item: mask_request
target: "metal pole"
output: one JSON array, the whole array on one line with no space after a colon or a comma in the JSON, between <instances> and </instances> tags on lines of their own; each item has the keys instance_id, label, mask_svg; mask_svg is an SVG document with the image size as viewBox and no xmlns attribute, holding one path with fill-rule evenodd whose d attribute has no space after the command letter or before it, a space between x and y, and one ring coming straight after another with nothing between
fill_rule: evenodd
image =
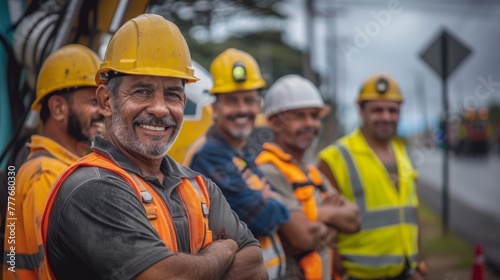
<instances>
[{"instance_id":1,"label":"metal pole","mask_svg":"<svg viewBox=\"0 0 500 280\"><path fill-rule=\"evenodd\" d=\"M83 1L81 0L74 0L69 2L66 12L60 26L61 27L57 34L51 49L51 53L54 52L66 44L70 34L73 26L73 22L77 16L78 11L79 12L81 5Z\"/></svg>"},{"instance_id":2,"label":"metal pole","mask_svg":"<svg viewBox=\"0 0 500 280\"><path fill-rule=\"evenodd\" d=\"M118 29L121 25L127 8L129 4L129 0L120 0L116 9L110 25L108 31L110 34L114 34Z\"/></svg>"},{"instance_id":3,"label":"metal pole","mask_svg":"<svg viewBox=\"0 0 500 280\"><path fill-rule=\"evenodd\" d=\"M447 80L448 65L447 48L447 33L442 38L442 47L441 51L443 72L442 88L443 100L443 130L444 136L443 147L444 151L443 156L443 192L442 197L443 233L447 235L449 228L449 162L448 139L448 129L449 107L448 103Z\"/></svg>"},{"instance_id":4,"label":"metal pole","mask_svg":"<svg viewBox=\"0 0 500 280\"><path fill-rule=\"evenodd\" d=\"M304 50L303 63L303 69L304 77L308 79L316 85L316 79L314 73L312 69L311 61L312 55L312 47L314 44L314 0L306 0L306 15L305 22L306 26L305 30L306 34L306 45Z\"/></svg>"}]
</instances>

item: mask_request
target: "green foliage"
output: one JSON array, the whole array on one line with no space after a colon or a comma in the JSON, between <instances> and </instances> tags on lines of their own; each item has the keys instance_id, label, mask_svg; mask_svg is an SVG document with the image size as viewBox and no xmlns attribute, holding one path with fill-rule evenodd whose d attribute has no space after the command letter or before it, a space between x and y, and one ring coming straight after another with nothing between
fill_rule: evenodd
<instances>
[{"instance_id":1,"label":"green foliage","mask_svg":"<svg viewBox=\"0 0 500 280\"><path fill-rule=\"evenodd\" d=\"M489 113L489 119L492 123L496 123L500 121L500 104L496 103L492 104L491 104L488 109Z\"/></svg>"},{"instance_id":2,"label":"green foliage","mask_svg":"<svg viewBox=\"0 0 500 280\"><path fill-rule=\"evenodd\" d=\"M457 267L470 267L473 260L473 250L471 246L453 232L446 234L440 234L441 230L441 222L440 218L429 206L424 203L421 203L418 210L421 229L423 231L422 242L422 254L428 258L441 258L453 256L458 258L454 264Z\"/></svg>"},{"instance_id":3,"label":"green foliage","mask_svg":"<svg viewBox=\"0 0 500 280\"><path fill-rule=\"evenodd\" d=\"M303 56L302 52L291 47L283 43L280 32L264 31L263 32L248 34L244 36L230 38L222 43L215 43L211 42L205 43L200 43L191 38L186 38L191 52L192 58L209 70L212 60L220 53L228 48L234 48L242 50L252 55L258 62L262 73L269 85L270 85L277 79L287 74L302 74L302 62Z\"/></svg>"},{"instance_id":4,"label":"green foliage","mask_svg":"<svg viewBox=\"0 0 500 280\"><path fill-rule=\"evenodd\" d=\"M236 17L242 14L251 14L256 16L260 16L278 18L283 18L283 15L277 12L275 8L278 3L282 2L282 0L238 0L234 1L230 0L176 0L159 0L154 2L151 11L162 15L166 18L176 23L184 34L191 28L195 26L202 26L207 28L215 22L226 22L232 17Z\"/></svg>"}]
</instances>

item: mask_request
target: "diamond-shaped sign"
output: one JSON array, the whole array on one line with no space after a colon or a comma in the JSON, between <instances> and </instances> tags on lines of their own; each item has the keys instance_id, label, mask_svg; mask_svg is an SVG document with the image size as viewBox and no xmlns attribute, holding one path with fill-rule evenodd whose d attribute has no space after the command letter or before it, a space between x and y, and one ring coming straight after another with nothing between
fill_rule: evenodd
<instances>
[{"instance_id":1,"label":"diamond-shaped sign","mask_svg":"<svg viewBox=\"0 0 500 280\"><path fill-rule=\"evenodd\" d=\"M471 50L448 32L444 29L441 33L420 56L443 80L446 80L448 77L469 54L470 54Z\"/></svg>"}]
</instances>

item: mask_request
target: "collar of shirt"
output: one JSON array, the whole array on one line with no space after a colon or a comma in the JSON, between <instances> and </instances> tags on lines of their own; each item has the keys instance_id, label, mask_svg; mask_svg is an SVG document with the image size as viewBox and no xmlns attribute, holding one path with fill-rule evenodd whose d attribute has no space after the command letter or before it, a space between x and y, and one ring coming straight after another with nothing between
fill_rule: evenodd
<instances>
[{"instance_id":1,"label":"collar of shirt","mask_svg":"<svg viewBox=\"0 0 500 280\"><path fill-rule=\"evenodd\" d=\"M91 148L93 151L111 160L123 169L136 174L149 181L157 180L157 178L153 176L143 174L142 172L111 143L100 136L96 136ZM186 167L179 164L167 155L165 155L162 161L160 168L161 171L165 176L162 186L177 186L181 183L181 178L185 178L192 179L199 175L199 174Z\"/></svg>"},{"instance_id":2,"label":"collar of shirt","mask_svg":"<svg viewBox=\"0 0 500 280\"><path fill-rule=\"evenodd\" d=\"M62 162L66 163L67 165L71 165L79 159L79 157L68 150L55 141L49 138L39 135L33 135L31 138L31 142L26 145L31 148L30 154L32 154L42 150L44 150L51 154L54 157Z\"/></svg>"},{"instance_id":3,"label":"collar of shirt","mask_svg":"<svg viewBox=\"0 0 500 280\"><path fill-rule=\"evenodd\" d=\"M235 156L240 158L246 161L248 165L252 165L252 168L256 166L254 166L255 157L251 151L249 150L249 146L245 144L242 151L240 151L231 146L222 136L215 128L213 125L212 127L210 127L206 133L207 140L212 139L219 142L230 151L230 153L234 154Z\"/></svg>"}]
</instances>

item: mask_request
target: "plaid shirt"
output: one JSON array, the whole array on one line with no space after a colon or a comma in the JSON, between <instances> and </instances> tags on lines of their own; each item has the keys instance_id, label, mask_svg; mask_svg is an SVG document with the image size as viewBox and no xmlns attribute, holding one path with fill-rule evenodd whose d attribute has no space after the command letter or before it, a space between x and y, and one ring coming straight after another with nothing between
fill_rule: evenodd
<instances>
[{"instance_id":1,"label":"plaid shirt","mask_svg":"<svg viewBox=\"0 0 500 280\"><path fill-rule=\"evenodd\" d=\"M204 175L212 180L218 185L229 204L242 221L246 223L255 236L267 235L268 236L276 232L280 224L284 223L289 221L289 213L286 206L282 203L272 198L264 199L261 192L257 190L253 190L244 179L242 175L243 171L249 168L250 172L262 179L263 175L256 165L252 156L248 149L241 153L229 145L213 127L206 134L206 142L194 155L190 164L190 168Z\"/></svg>"}]
</instances>

